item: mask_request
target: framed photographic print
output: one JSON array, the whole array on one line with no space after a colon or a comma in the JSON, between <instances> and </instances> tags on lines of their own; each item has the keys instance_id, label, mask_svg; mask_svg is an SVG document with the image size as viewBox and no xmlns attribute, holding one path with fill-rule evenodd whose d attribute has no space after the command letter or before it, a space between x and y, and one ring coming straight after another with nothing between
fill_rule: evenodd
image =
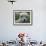
<instances>
[{"instance_id":1,"label":"framed photographic print","mask_svg":"<svg viewBox=\"0 0 46 46\"><path fill-rule=\"evenodd\" d=\"M18 24L23 25L28 25L28 24L32 25L32 10L13 10L13 24L17 24L18 26Z\"/></svg>"}]
</instances>

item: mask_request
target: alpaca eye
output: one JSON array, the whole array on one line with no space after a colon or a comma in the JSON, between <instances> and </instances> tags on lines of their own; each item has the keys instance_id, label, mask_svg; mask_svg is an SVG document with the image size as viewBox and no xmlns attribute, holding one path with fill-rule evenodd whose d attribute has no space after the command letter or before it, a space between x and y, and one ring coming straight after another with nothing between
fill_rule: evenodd
<instances>
[{"instance_id":1,"label":"alpaca eye","mask_svg":"<svg viewBox=\"0 0 46 46\"><path fill-rule=\"evenodd\" d=\"M28 18L27 15L26 18Z\"/></svg>"},{"instance_id":2,"label":"alpaca eye","mask_svg":"<svg viewBox=\"0 0 46 46\"><path fill-rule=\"evenodd\" d=\"M21 18L23 17L22 15Z\"/></svg>"}]
</instances>

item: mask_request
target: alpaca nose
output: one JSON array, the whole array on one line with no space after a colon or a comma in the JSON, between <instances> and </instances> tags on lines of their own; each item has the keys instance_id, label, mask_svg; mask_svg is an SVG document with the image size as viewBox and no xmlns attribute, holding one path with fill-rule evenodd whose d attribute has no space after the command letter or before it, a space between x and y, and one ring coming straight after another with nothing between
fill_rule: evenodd
<instances>
[{"instance_id":1,"label":"alpaca nose","mask_svg":"<svg viewBox=\"0 0 46 46\"><path fill-rule=\"evenodd\" d=\"M25 23L25 18L24 21Z\"/></svg>"}]
</instances>

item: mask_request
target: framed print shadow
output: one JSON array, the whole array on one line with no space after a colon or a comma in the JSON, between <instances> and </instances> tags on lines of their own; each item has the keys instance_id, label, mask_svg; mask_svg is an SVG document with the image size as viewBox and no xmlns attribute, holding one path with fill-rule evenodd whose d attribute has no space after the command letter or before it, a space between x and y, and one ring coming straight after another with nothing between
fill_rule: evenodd
<instances>
[{"instance_id":1,"label":"framed print shadow","mask_svg":"<svg viewBox=\"0 0 46 46\"><path fill-rule=\"evenodd\" d=\"M32 10L13 10L13 24L16 25L32 25Z\"/></svg>"}]
</instances>

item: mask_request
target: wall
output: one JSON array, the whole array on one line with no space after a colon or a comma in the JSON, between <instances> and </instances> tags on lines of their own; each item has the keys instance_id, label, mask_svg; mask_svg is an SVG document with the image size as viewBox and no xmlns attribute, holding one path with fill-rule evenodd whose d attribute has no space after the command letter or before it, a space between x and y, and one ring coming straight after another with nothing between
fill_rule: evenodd
<instances>
[{"instance_id":1,"label":"wall","mask_svg":"<svg viewBox=\"0 0 46 46\"><path fill-rule=\"evenodd\" d=\"M41 40L45 41L43 40L46 40L46 0L17 0L13 5L9 2L6 0L0 0L0 40L12 40L10 39L14 40L15 40L15 39L17 36L18 32L25 32L30 34L32 39L35 40L40 41ZM33 25L31 26L17 26L15 25L14 27L13 22L13 10L22 10L20 9L27 10L25 9L33 10Z\"/></svg>"}]
</instances>

